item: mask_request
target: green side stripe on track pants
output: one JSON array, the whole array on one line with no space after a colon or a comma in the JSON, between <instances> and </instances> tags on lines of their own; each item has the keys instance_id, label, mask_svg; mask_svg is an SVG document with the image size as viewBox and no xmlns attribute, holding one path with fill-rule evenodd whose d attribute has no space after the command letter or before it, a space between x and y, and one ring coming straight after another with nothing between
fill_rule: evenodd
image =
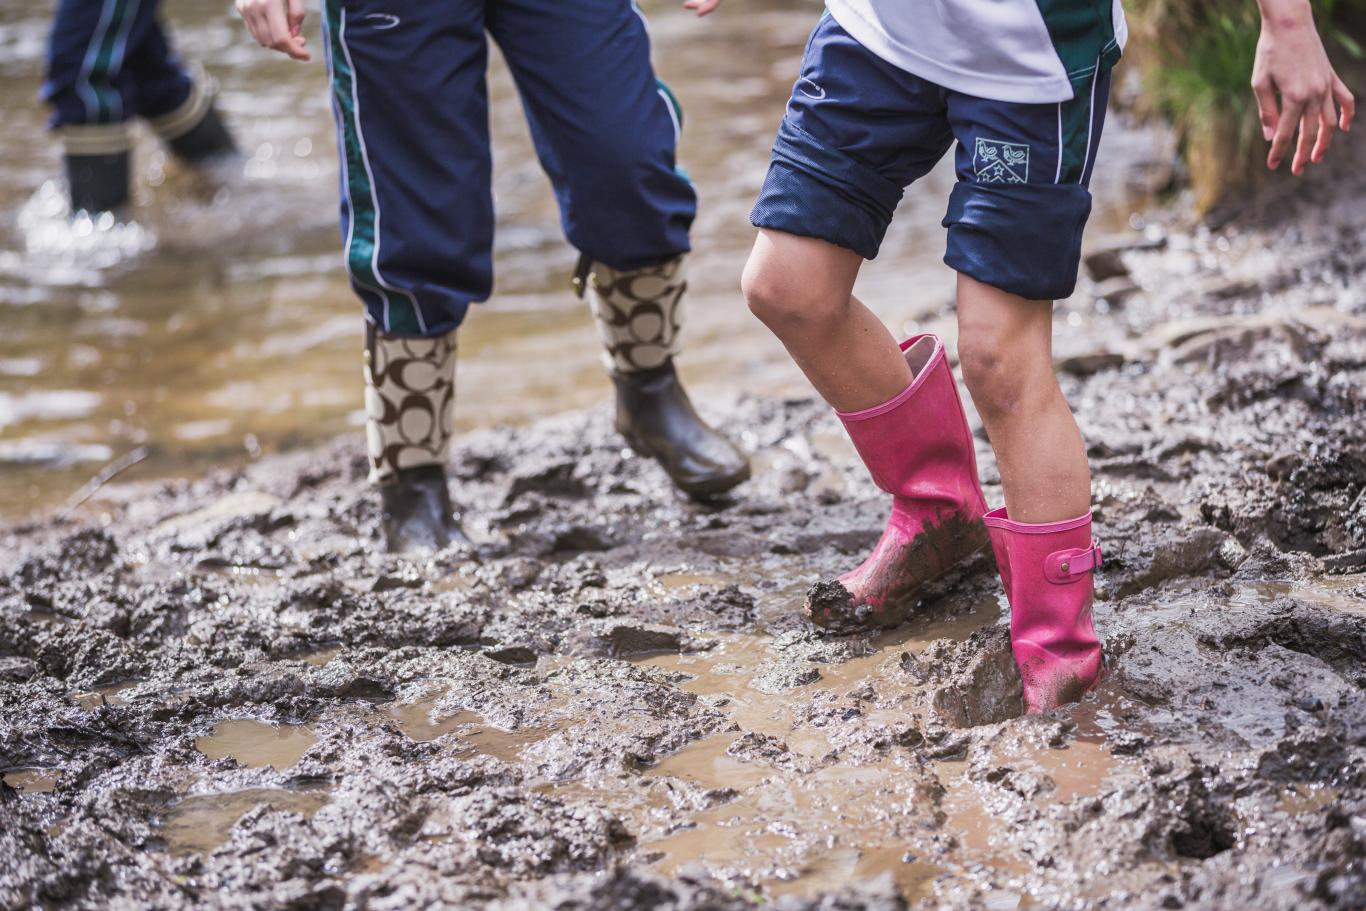
<instances>
[{"instance_id":1,"label":"green side stripe on track pants","mask_svg":"<svg viewBox=\"0 0 1366 911\"><path fill-rule=\"evenodd\" d=\"M376 270L376 257L378 210L361 134L356 101L356 79L350 55L345 44L345 11L337 0L325 0L324 8L331 74L331 88L341 141L341 152L344 182L350 216L345 248L347 268L354 282L384 299L385 331L401 335L422 335L424 330L414 301L409 295L386 286Z\"/></svg>"},{"instance_id":2,"label":"green side stripe on track pants","mask_svg":"<svg viewBox=\"0 0 1366 911\"><path fill-rule=\"evenodd\" d=\"M121 118L116 115L115 107L121 103L111 84L111 76L116 75L121 66L127 29L131 23L130 8L135 5L136 0L106 0L107 13L101 22L102 28L87 55L84 69L85 80L96 100L96 123L109 123Z\"/></svg>"}]
</instances>

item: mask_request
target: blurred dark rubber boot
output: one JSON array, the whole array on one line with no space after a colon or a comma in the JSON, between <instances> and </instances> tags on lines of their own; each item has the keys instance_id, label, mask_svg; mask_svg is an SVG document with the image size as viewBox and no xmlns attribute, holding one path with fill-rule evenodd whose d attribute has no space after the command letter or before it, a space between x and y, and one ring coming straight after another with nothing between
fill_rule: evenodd
<instances>
[{"instance_id":1,"label":"blurred dark rubber boot","mask_svg":"<svg viewBox=\"0 0 1366 911\"><path fill-rule=\"evenodd\" d=\"M129 203L130 187L131 153L127 151L113 153L65 156L65 167L70 193L70 210L73 215L82 210L91 214L122 210Z\"/></svg>"},{"instance_id":2,"label":"blurred dark rubber boot","mask_svg":"<svg viewBox=\"0 0 1366 911\"><path fill-rule=\"evenodd\" d=\"M183 161L192 165L199 165L236 155L237 151L235 142L215 107L210 103L199 122L184 133L166 141L172 152Z\"/></svg>"},{"instance_id":3,"label":"blurred dark rubber boot","mask_svg":"<svg viewBox=\"0 0 1366 911\"><path fill-rule=\"evenodd\" d=\"M749 460L735 445L707 424L695 411L670 358L660 367L626 373L612 371L617 400L616 428L638 454L655 459L678 488L695 499L704 500L720 496L751 477Z\"/></svg>"},{"instance_id":4,"label":"blurred dark rubber boot","mask_svg":"<svg viewBox=\"0 0 1366 911\"><path fill-rule=\"evenodd\" d=\"M454 513L444 468L436 465L427 465L398 471L392 480L379 486L382 510L382 523L386 549L392 553L413 553L437 551L453 544L465 544L469 542Z\"/></svg>"}]
</instances>

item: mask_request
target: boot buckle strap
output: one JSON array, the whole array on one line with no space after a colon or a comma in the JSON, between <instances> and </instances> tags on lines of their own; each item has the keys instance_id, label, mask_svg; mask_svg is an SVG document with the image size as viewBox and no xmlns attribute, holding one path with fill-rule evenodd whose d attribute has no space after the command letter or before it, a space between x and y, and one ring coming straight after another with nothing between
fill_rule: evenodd
<instances>
[{"instance_id":1,"label":"boot buckle strap","mask_svg":"<svg viewBox=\"0 0 1366 911\"><path fill-rule=\"evenodd\" d=\"M1089 548L1058 551L1051 554L1045 559L1044 573L1048 581L1057 584L1065 584L1079 581L1086 573L1091 572L1102 565L1102 553L1097 541L1093 541Z\"/></svg>"},{"instance_id":2,"label":"boot buckle strap","mask_svg":"<svg viewBox=\"0 0 1366 911\"><path fill-rule=\"evenodd\" d=\"M587 253L581 253L571 280L571 285L576 296L582 300L585 296L588 286L589 278L592 272L593 260Z\"/></svg>"}]
</instances>

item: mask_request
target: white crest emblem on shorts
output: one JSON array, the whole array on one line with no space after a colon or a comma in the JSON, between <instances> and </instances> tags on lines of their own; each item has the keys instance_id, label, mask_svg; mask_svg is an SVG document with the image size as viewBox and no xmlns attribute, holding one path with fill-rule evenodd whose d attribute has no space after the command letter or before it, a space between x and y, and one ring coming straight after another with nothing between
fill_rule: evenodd
<instances>
[{"instance_id":1,"label":"white crest emblem on shorts","mask_svg":"<svg viewBox=\"0 0 1366 911\"><path fill-rule=\"evenodd\" d=\"M1028 179L1029 153L1030 148L1027 144L1013 143L992 139L976 138L973 161L976 178L979 183L1026 183Z\"/></svg>"}]
</instances>

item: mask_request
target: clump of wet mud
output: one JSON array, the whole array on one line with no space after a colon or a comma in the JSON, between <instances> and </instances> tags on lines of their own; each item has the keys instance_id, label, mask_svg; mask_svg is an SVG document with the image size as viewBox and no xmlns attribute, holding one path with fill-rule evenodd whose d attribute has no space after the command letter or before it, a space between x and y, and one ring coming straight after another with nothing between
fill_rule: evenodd
<instances>
[{"instance_id":1,"label":"clump of wet mud","mask_svg":"<svg viewBox=\"0 0 1366 911\"><path fill-rule=\"evenodd\" d=\"M748 908L1055 907L1356 908L1366 904L1366 412L1366 252L1339 237L1363 225L1347 203L1317 212L1316 229L1162 227L1108 248L1103 280L1132 283L1123 295L1093 283L1059 309L1059 321L1092 325L1076 342L1061 328L1059 362L1091 449L1104 560L1096 608L1111 673L1084 702L1044 717L1023 717L1000 590L989 564L925 601L904 626L837 637L807 628L799 617L806 587L850 567L877 539L886 506L818 402L735 397L705 409L758 456L762 471L731 501L702 507L673 496L656 466L623 453L604 409L463 437L453 457L454 490L475 544L416 561L382 555L360 447L350 440L189 482L109 488L74 520L44 520L6 530L0 597L0 905L193 907ZM977 433L989 500L1000 502L994 461Z\"/></svg>"}]
</instances>

